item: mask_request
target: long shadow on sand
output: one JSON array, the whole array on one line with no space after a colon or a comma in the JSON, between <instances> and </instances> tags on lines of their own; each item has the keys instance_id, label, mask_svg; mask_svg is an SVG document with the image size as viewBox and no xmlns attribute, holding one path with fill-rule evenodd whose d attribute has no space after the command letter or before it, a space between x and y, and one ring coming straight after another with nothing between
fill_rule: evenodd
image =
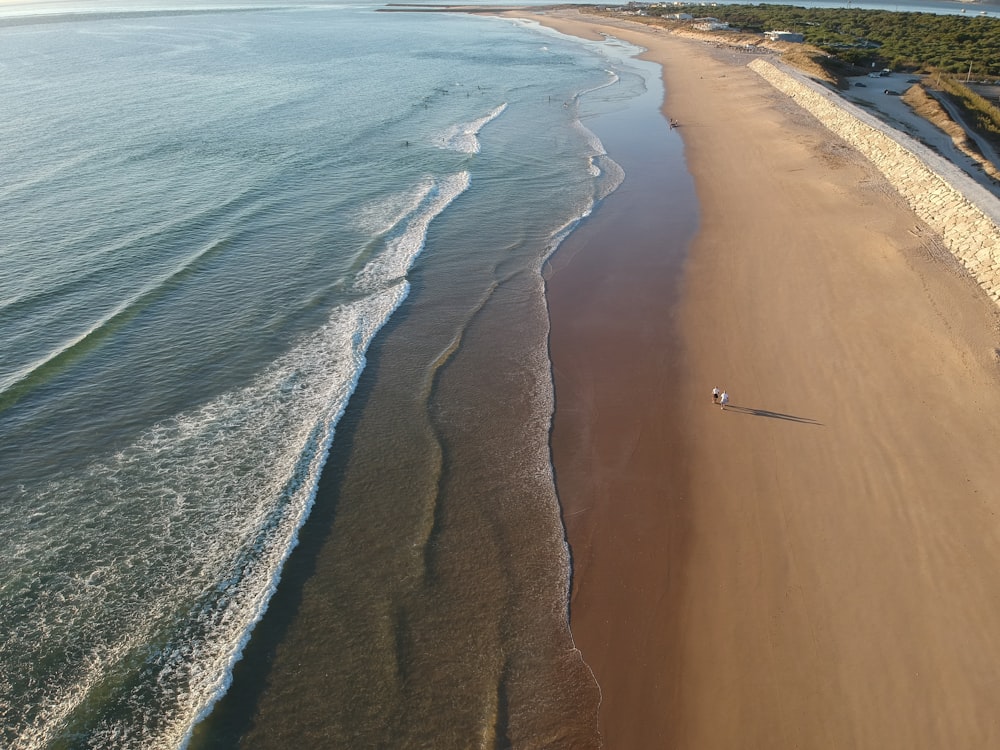
<instances>
[{"instance_id":1,"label":"long shadow on sand","mask_svg":"<svg viewBox=\"0 0 1000 750\"><path fill-rule=\"evenodd\" d=\"M824 426L823 423L813 419L794 415L780 413L767 410L735 405L730 404L726 406L725 410L754 416L763 417L819 426Z\"/></svg>"}]
</instances>

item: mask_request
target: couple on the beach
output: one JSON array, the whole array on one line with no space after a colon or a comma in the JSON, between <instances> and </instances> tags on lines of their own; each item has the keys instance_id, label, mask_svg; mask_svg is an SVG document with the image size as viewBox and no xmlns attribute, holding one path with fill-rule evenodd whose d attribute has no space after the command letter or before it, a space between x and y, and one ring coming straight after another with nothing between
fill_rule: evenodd
<instances>
[{"instance_id":1,"label":"couple on the beach","mask_svg":"<svg viewBox=\"0 0 1000 750\"><path fill-rule=\"evenodd\" d=\"M720 392L719 387L714 387L712 393L713 403L720 404L722 409L724 410L729 401L729 394L724 390Z\"/></svg>"}]
</instances>

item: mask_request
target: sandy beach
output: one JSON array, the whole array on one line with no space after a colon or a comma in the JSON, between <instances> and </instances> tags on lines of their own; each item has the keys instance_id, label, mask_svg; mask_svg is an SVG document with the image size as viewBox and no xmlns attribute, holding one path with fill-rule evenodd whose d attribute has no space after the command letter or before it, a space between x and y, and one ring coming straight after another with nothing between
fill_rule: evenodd
<instances>
[{"instance_id":1,"label":"sandy beach","mask_svg":"<svg viewBox=\"0 0 1000 750\"><path fill-rule=\"evenodd\" d=\"M612 220L600 212L568 241L573 260L549 277L551 342L557 401L552 452L574 566L571 617L573 636L601 686L600 729L610 750L745 748L927 748L1000 746L1000 719L996 710L1000 656L1000 394L998 311L869 164L745 66L750 58L661 32L562 10L531 16L562 31L588 38L604 32L640 45L664 68L666 116L677 119L699 199L700 225L685 265L680 305L659 310L642 291L653 284L651 265L627 252L632 238L618 234L615 254L601 238ZM728 390L732 404L725 412L711 402L713 385ZM656 228L634 216L635 238Z\"/></svg>"}]
</instances>

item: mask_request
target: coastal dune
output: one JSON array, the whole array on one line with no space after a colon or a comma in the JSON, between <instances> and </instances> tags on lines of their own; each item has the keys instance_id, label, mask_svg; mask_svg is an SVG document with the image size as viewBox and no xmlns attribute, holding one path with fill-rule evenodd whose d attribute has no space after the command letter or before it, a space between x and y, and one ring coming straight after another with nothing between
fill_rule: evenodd
<instances>
[{"instance_id":1,"label":"coastal dune","mask_svg":"<svg viewBox=\"0 0 1000 750\"><path fill-rule=\"evenodd\" d=\"M1000 746L1000 717L996 710L1000 653L1000 387L998 308L870 163L750 69L751 56L633 24L562 10L519 14L579 37L611 34L647 49L646 57L664 66L665 115L677 120L699 200L699 227L683 270L680 304L665 303L653 327L648 306L618 304L606 314L581 292L614 276L618 295L628 297L630 284L655 282L620 233L614 254L600 239L611 219L599 211L559 249L573 259L548 278L556 401L552 452L573 564L571 632L601 688L600 727L606 748L923 748ZM625 367L613 353L625 331L639 331ZM731 401L726 411L711 403L713 385L728 390ZM658 231L647 218L635 216L632 233ZM613 226L630 224L619 213Z\"/></svg>"}]
</instances>

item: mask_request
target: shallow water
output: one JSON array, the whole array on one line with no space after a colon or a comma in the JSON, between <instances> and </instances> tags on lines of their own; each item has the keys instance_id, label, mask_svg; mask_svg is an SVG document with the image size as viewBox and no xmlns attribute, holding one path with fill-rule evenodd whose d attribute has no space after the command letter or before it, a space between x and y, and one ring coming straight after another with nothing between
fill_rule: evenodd
<instances>
[{"instance_id":1,"label":"shallow water","mask_svg":"<svg viewBox=\"0 0 1000 750\"><path fill-rule=\"evenodd\" d=\"M315 616L301 632L289 623L266 651L306 655L337 642L339 677L286 688L336 705L344 737L391 737L401 745L439 738L537 732L521 696L540 681L573 672L589 701L586 669L567 647L565 604L568 563L548 459L547 432L552 408L540 266L555 246L623 177L586 122L624 109L646 89L646 79L619 44L581 43L508 20L373 12L373 6L331 6L230 12L47 17L44 23L0 24L0 100L4 101L0 301L0 540L7 561L0 591L0 744L11 747L177 747L228 686L233 665L278 583ZM282 568L310 511L315 525L312 563L324 576L282 576ZM333 455L315 510L316 486L331 443ZM428 711L446 717L439 726L421 723Z\"/></svg>"}]
</instances>

